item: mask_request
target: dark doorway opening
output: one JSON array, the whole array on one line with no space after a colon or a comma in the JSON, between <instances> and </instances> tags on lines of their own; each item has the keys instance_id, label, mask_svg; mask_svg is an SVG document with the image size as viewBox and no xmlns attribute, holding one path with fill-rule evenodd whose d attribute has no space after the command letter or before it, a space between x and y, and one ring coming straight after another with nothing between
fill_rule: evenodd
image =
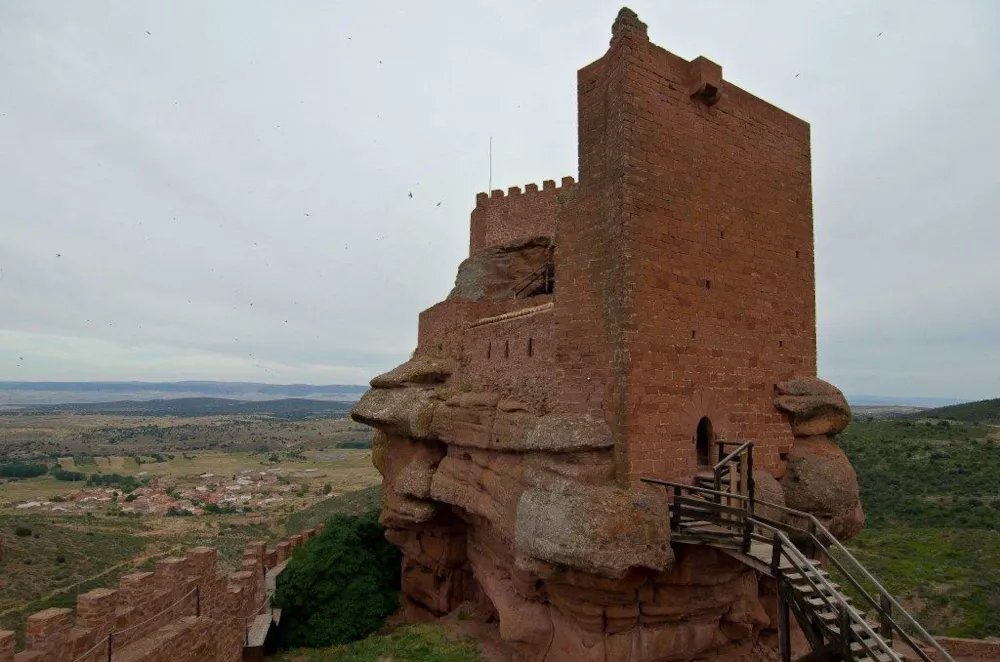
<instances>
[{"instance_id":1,"label":"dark doorway opening","mask_svg":"<svg viewBox=\"0 0 1000 662\"><path fill-rule=\"evenodd\" d=\"M698 421L696 436L696 445L697 457L699 466L705 466L710 465L710 453L712 445L714 441L714 435L711 420L707 417L703 417Z\"/></svg>"}]
</instances>

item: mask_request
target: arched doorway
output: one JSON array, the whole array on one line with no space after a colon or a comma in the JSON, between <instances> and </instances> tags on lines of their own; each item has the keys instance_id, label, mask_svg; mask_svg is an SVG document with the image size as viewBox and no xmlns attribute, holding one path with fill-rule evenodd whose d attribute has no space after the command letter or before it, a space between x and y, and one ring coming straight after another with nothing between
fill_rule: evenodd
<instances>
[{"instance_id":1,"label":"arched doorway","mask_svg":"<svg viewBox=\"0 0 1000 662\"><path fill-rule=\"evenodd\" d=\"M714 434L712 424L708 417L702 417L697 424L696 439L696 447L698 463L699 466L708 466L711 462L711 449L714 442Z\"/></svg>"}]
</instances>

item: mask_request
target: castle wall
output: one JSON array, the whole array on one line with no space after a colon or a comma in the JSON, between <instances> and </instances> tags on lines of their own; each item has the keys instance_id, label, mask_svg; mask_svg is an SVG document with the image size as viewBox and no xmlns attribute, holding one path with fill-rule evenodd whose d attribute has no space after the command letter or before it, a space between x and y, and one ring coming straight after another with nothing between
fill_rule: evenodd
<instances>
[{"instance_id":1,"label":"castle wall","mask_svg":"<svg viewBox=\"0 0 1000 662\"><path fill-rule=\"evenodd\" d=\"M559 212L556 236L556 301L555 314L556 358L560 376L556 398L559 411L595 415L607 419L615 441L616 471L621 477L628 474L626 425L627 357L625 350L631 283L621 211L624 164L624 126L620 96L622 86L621 47L614 42L607 55L578 72L578 108L579 182Z\"/></svg>"},{"instance_id":2,"label":"castle wall","mask_svg":"<svg viewBox=\"0 0 1000 662\"><path fill-rule=\"evenodd\" d=\"M628 128L623 214L629 226L627 240L635 285L629 313L635 329L629 338L628 415L629 474L675 478L692 474L696 467L694 439L699 418L708 415L719 439L754 439L757 461L773 469L792 444L792 434L784 416L773 407L773 387L778 381L816 375L815 313L809 125L722 80L720 68L701 58L690 63L648 42L644 27L633 32L625 58L624 113ZM707 86L722 90L722 99L712 106L691 95Z\"/></svg>"},{"instance_id":3,"label":"castle wall","mask_svg":"<svg viewBox=\"0 0 1000 662\"><path fill-rule=\"evenodd\" d=\"M808 125L722 80L720 68L702 57L690 63L648 42L644 23L626 15L616 20L609 52L578 74L580 183L560 214L556 238L557 361L564 372L558 403L569 411L602 412L615 436L618 472L623 477L682 478L696 471L695 432L702 415L710 418L717 439L755 439L758 463L776 472L793 439L786 420L773 406L773 384L794 377L816 375L813 249ZM699 95L721 89L722 98L708 102Z\"/></svg>"},{"instance_id":4,"label":"castle wall","mask_svg":"<svg viewBox=\"0 0 1000 662\"><path fill-rule=\"evenodd\" d=\"M541 191L536 184L528 184L523 193L520 187L510 187L506 195L501 189L493 190L490 195L479 193L476 199L476 207L471 214L470 255L488 247L541 236L552 236L555 232L559 194L569 190L574 184L573 177L564 177L559 188L553 180L545 180Z\"/></svg>"},{"instance_id":5,"label":"castle wall","mask_svg":"<svg viewBox=\"0 0 1000 662\"><path fill-rule=\"evenodd\" d=\"M322 525L291 537L269 552L264 541L247 545L239 570L227 575L216 568L217 550L209 547L192 548L184 557L160 559L154 572L142 572L121 576L119 590L95 589L77 597L75 620L72 609L54 608L35 613L27 618L25 629L25 650L16 653L14 632L0 631L0 662L99 662L109 659L109 646L116 662L235 662L242 659L247 627L267 606L266 573L287 560L288 555L322 529Z\"/></svg>"},{"instance_id":6,"label":"castle wall","mask_svg":"<svg viewBox=\"0 0 1000 662\"><path fill-rule=\"evenodd\" d=\"M468 381L469 385L480 391L498 393L531 406L535 413L542 413L554 388L555 375L554 368L555 347L553 329L553 305L550 301L509 313L476 321L465 331L463 363L459 377ZM546 299L550 297L534 297L532 301Z\"/></svg>"}]
</instances>

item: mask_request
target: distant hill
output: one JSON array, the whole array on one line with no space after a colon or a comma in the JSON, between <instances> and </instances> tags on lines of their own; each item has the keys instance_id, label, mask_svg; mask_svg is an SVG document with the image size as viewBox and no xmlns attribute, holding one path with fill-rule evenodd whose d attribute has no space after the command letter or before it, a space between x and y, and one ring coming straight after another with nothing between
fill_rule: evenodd
<instances>
[{"instance_id":1,"label":"distant hill","mask_svg":"<svg viewBox=\"0 0 1000 662\"><path fill-rule=\"evenodd\" d=\"M285 419L317 418L347 415L354 402L327 401L298 398L293 398L259 401L247 401L218 398L174 398L139 401L124 401L89 403L71 403L32 405L10 409L4 413L9 415L22 414L62 413L83 414L99 414L125 416L177 416L186 417L241 414L246 415L268 415Z\"/></svg>"},{"instance_id":2,"label":"distant hill","mask_svg":"<svg viewBox=\"0 0 1000 662\"><path fill-rule=\"evenodd\" d=\"M268 384L248 382L189 381L171 382L0 382L0 405L26 405L109 402L185 398L223 398L247 401L292 398L307 398L312 400L341 401L356 401L368 387L363 385L348 385Z\"/></svg>"},{"instance_id":3,"label":"distant hill","mask_svg":"<svg viewBox=\"0 0 1000 662\"><path fill-rule=\"evenodd\" d=\"M959 404L922 411L911 416L925 418L948 419L970 423L987 424L1000 424L1000 398Z\"/></svg>"},{"instance_id":4,"label":"distant hill","mask_svg":"<svg viewBox=\"0 0 1000 662\"><path fill-rule=\"evenodd\" d=\"M929 397L907 397L885 396L866 394L846 394L845 396L851 406L887 406L930 407L939 407L964 402L959 398Z\"/></svg>"}]
</instances>

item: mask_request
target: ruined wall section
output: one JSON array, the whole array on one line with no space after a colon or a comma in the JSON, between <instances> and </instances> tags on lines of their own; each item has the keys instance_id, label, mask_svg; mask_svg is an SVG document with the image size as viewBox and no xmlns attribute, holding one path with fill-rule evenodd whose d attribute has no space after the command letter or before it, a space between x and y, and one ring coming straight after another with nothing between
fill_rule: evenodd
<instances>
[{"instance_id":1,"label":"ruined wall section","mask_svg":"<svg viewBox=\"0 0 1000 662\"><path fill-rule=\"evenodd\" d=\"M787 379L816 376L816 349L809 125L724 81L720 67L701 57L690 63L648 42L644 23L629 17L620 96L627 130L623 145L626 166L623 183L624 255L629 262L635 287L622 324L628 325L628 445L630 477L682 478L696 471L695 435L699 419L709 416L717 438L753 440L759 465L780 473L780 455L789 451L793 440L787 419L773 407L775 384Z\"/></svg>"},{"instance_id":2,"label":"ruined wall section","mask_svg":"<svg viewBox=\"0 0 1000 662\"><path fill-rule=\"evenodd\" d=\"M535 184L527 184L523 192L518 186L509 188L505 196L503 189L496 189L489 194L482 192L476 195L476 207L471 214L470 231L470 256L489 247L542 236L552 236L555 232L560 195L574 187L573 177L563 177L558 188L553 180L544 180L542 190Z\"/></svg>"},{"instance_id":3,"label":"ruined wall section","mask_svg":"<svg viewBox=\"0 0 1000 662\"><path fill-rule=\"evenodd\" d=\"M266 572L282 565L294 552L322 529L322 525L290 537L268 551L264 542L250 543L246 548L238 571L226 575L216 567L217 549L209 547L192 548L185 556L158 560L154 572L140 572L122 576L118 590L94 589L78 597L74 618L72 609L52 608L28 616L25 628L25 650L15 653L15 633L0 630L0 662L102 662L109 659L109 646L116 662L200 662L206 660L217 662L235 662L242 659L247 626L267 607Z\"/></svg>"}]
</instances>

